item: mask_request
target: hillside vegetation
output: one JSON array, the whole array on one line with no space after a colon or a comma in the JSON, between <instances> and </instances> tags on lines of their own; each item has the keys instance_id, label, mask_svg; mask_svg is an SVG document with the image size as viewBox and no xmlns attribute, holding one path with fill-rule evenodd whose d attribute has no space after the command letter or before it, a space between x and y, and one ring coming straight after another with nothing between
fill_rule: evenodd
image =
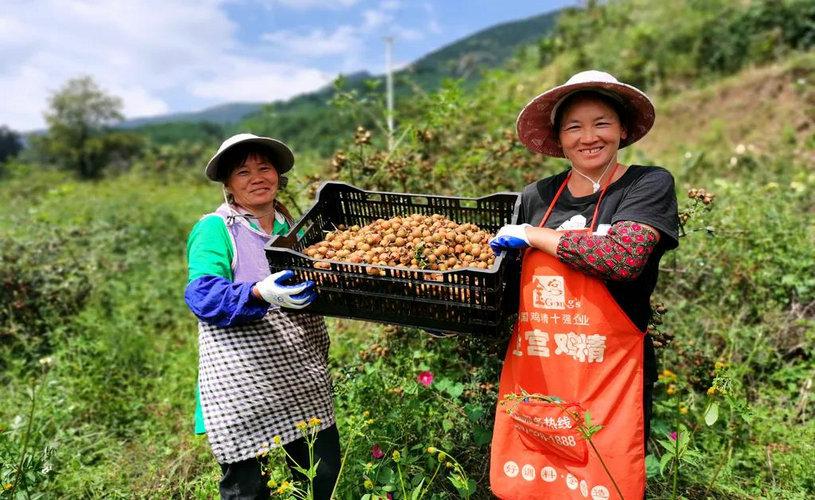
<instances>
[{"instance_id":1,"label":"hillside vegetation","mask_svg":"<svg viewBox=\"0 0 815 500\"><path fill-rule=\"evenodd\" d=\"M684 229L679 248L664 257L649 332L657 340L660 369L647 462L649 499L809 499L815 489L813 395L815 328L815 174L812 167L815 144L815 5L804 0L698 1L651 2L630 0L596 4L564 13L553 33L521 52L504 67L487 73L475 89L449 80L436 91L398 100L399 126L393 151L387 152L381 101L338 89L331 108L316 102L314 116L344 127L324 140L341 146L327 154L317 149L297 148L298 162L284 199L300 213L310 204L319 179L340 179L369 189L478 196L504 190L519 191L528 182L565 169L566 163L530 154L514 137L514 119L527 100L585 68L604 69L645 89L655 100L658 121L648 138L622 152L622 162L663 165L675 175ZM215 498L220 471L204 439L191 433L198 351L195 322L183 302L185 237L197 219L220 203L220 189L206 182L202 170L218 139L147 147L97 181L82 181L29 155L0 166L0 239L0 387L0 498ZM490 434L506 337L435 339L418 330L346 320L328 319L338 424L347 457L338 490L338 499L406 498L428 486L424 498L490 498L488 474ZM275 478L282 485L284 463L272 452ZM434 374L429 386L416 380L422 371ZM450 458L428 453L428 446L443 450Z\"/></svg>"}]
</instances>

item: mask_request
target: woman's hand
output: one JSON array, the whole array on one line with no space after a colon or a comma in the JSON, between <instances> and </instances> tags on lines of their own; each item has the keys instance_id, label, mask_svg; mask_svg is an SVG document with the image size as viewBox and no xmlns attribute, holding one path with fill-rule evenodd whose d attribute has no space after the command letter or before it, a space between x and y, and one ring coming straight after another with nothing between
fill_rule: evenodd
<instances>
[{"instance_id":1,"label":"woman's hand","mask_svg":"<svg viewBox=\"0 0 815 500\"><path fill-rule=\"evenodd\" d=\"M295 274L290 270L285 270L274 274L255 284L253 291L256 297L261 298L271 304L292 309L302 309L311 303L317 295L313 290L314 282L309 281L292 285L282 284Z\"/></svg>"},{"instance_id":2,"label":"woman's hand","mask_svg":"<svg viewBox=\"0 0 815 500\"><path fill-rule=\"evenodd\" d=\"M505 249L512 249L525 248L530 246L530 242L527 236L526 229L532 226L529 224L514 225L510 224L502 227L498 232L495 237L490 240L489 244L495 253Z\"/></svg>"},{"instance_id":3,"label":"woman's hand","mask_svg":"<svg viewBox=\"0 0 815 500\"><path fill-rule=\"evenodd\" d=\"M545 252L551 255L556 255L556 250L560 239L563 233L552 229L546 228L533 227L529 224L522 224L518 225L506 225L502 227L496 235L489 243L494 252L498 252L506 249L515 249L532 247Z\"/></svg>"}]
</instances>

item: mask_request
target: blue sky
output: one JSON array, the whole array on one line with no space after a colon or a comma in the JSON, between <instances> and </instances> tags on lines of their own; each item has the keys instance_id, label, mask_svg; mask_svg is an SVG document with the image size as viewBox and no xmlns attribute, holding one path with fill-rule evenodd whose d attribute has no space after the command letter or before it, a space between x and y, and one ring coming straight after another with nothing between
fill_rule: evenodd
<instances>
[{"instance_id":1,"label":"blue sky","mask_svg":"<svg viewBox=\"0 0 815 500\"><path fill-rule=\"evenodd\" d=\"M325 86L339 74L366 70L376 75L385 72L384 36L394 37L393 56L395 66L402 66L454 41L491 26L578 4L578 0L527 1L523 0L47 0L2 0L0 7L0 95L11 96L0 109L0 124L22 132L43 127L48 97L69 79L90 74L105 91L122 98L127 118L203 109L218 104L241 101L264 102L284 99Z\"/></svg>"}]
</instances>

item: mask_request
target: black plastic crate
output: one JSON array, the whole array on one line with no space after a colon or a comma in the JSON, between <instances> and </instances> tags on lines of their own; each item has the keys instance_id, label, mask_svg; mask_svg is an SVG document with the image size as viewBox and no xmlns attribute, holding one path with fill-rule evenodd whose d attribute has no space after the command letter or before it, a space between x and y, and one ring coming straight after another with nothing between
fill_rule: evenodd
<instances>
[{"instance_id":1,"label":"black plastic crate","mask_svg":"<svg viewBox=\"0 0 815 500\"><path fill-rule=\"evenodd\" d=\"M481 336L493 336L497 334L515 290L506 291L508 274L517 270L504 255L498 255L492 268L483 270L470 268L444 271L420 270L397 267L375 266L324 260L331 268L314 268L316 260L301 253L305 248L321 241L340 224L365 226L377 220L418 213L426 215L439 214L459 223L472 223L493 234L505 224L517 222L520 195L516 193L498 193L480 198L464 198L414 194L368 191L340 182L326 182L319 189L316 201L288 234L272 238L265 248L272 273L287 269L293 270L297 281L311 280L317 283L317 298L305 311L316 314L370 321ZM384 270L386 275L369 275L367 270L372 267ZM425 279L427 274L433 274L440 281Z\"/></svg>"}]
</instances>

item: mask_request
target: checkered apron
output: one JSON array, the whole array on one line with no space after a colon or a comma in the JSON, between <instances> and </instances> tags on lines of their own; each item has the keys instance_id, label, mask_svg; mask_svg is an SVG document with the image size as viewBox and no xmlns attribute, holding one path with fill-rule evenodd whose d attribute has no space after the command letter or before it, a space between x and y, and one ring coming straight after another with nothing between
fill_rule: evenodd
<instances>
[{"instance_id":1,"label":"checkered apron","mask_svg":"<svg viewBox=\"0 0 815 500\"><path fill-rule=\"evenodd\" d=\"M223 327L199 322L199 380L201 405L210 445L219 463L232 463L254 457L265 447L271 447L275 436L279 436L283 445L303 436L295 425L315 417L322 420L321 429L334 424L331 378L327 368L329 337L322 317L270 307L263 318L246 324ZM245 270L263 253L263 243L270 237L252 229L243 219L235 218L231 221L225 218L234 243L236 261L233 265L235 281L248 281ZM266 276L254 277L257 282ZM266 264L265 275L270 274Z\"/></svg>"}]
</instances>

